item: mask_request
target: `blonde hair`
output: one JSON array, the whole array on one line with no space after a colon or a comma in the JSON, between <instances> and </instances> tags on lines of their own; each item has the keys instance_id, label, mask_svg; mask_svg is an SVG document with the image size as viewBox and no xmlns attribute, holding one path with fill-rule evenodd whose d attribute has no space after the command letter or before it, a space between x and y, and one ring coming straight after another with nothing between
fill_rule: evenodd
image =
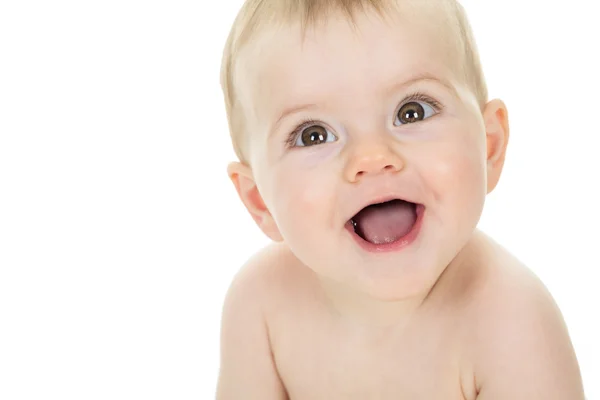
<instances>
[{"instance_id":1,"label":"blonde hair","mask_svg":"<svg viewBox=\"0 0 600 400\"><path fill-rule=\"evenodd\" d=\"M234 22L224 49L221 70L221 85L224 97L229 128L234 151L241 162L248 163L244 150L248 135L243 132L243 114L238 94L235 85L235 73L240 53L257 34L266 27L282 26L300 21L303 33L310 27L326 21L327 17L335 12L343 12L352 23L357 12L371 10L376 11L381 17L385 17L385 13L392 10L408 14L415 13L417 8L422 9L427 6L438 15L444 16L444 28L453 31L453 35L442 34L448 39L455 41L455 46L459 53L462 69L460 78L474 93L480 106L483 107L487 101L488 95L487 88L475 40L465 11L457 0L246 0Z\"/></svg>"}]
</instances>

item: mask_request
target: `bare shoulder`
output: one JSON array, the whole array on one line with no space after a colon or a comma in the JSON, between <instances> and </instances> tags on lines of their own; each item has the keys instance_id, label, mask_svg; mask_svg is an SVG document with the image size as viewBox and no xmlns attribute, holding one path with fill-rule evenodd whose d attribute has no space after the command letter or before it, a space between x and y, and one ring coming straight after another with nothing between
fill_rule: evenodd
<instances>
[{"instance_id":1,"label":"bare shoulder","mask_svg":"<svg viewBox=\"0 0 600 400\"><path fill-rule=\"evenodd\" d=\"M246 398L247 399L282 400L287 398L287 394L276 367L271 348L267 320L267 307L271 302L278 281L284 268L286 254L285 249L277 245L272 245L262 250L252 257L237 273L230 286L224 302L221 323L220 366L217 390L217 399L222 400Z\"/></svg>"},{"instance_id":2,"label":"bare shoulder","mask_svg":"<svg viewBox=\"0 0 600 400\"><path fill-rule=\"evenodd\" d=\"M293 266L297 261L287 246L282 244L272 243L257 252L240 268L233 281L230 290L236 290L253 291L256 299L259 300L266 296L270 296L275 288L284 283L285 276L293 272Z\"/></svg>"},{"instance_id":3,"label":"bare shoulder","mask_svg":"<svg viewBox=\"0 0 600 400\"><path fill-rule=\"evenodd\" d=\"M260 303L261 307L267 316L272 313L273 306L282 305L286 298L293 297L294 291L306 290L306 286L313 281L313 273L299 262L286 244L272 243L254 254L242 267L232 282L230 291L242 291L247 293L256 303Z\"/></svg>"},{"instance_id":4,"label":"bare shoulder","mask_svg":"<svg viewBox=\"0 0 600 400\"><path fill-rule=\"evenodd\" d=\"M470 304L470 323L472 330L472 342L473 367L479 400L505 398L516 399L584 399L580 372L573 347L561 312L547 288L533 272L489 238L483 236L484 260L479 266Z\"/></svg>"}]
</instances>

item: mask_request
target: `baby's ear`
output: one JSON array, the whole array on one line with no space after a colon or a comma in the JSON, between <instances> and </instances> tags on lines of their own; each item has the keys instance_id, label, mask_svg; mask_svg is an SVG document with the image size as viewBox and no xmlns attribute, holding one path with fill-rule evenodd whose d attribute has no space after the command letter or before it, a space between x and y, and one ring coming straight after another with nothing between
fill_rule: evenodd
<instances>
[{"instance_id":1,"label":"baby's ear","mask_svg":"<svg viewBox=\"0 0 600 400\"><path fill-rule=\"evenodd\" d=\"M508 112L505 104L500 100L496 99L489 102L486 106L483 115L486 130L487 152L487 192L488 194L494 190L498 183L504 164L507 146L509 141L509 129Z\"/></svg>"},{"instance_id":2,"label":"baby's ear","mask_svg":"<svg viewBox=\"0 0 600 400\"><path fill-rule=\"evenodd\" d=\"M272 216L264 202L259 192L250 167L244 164L237 162L229 164L227 171L230 178L233 183L240 198L248 211L260 229L273 241L280 242L283 240L275 222Z\"/></svg>"}]
</instances>

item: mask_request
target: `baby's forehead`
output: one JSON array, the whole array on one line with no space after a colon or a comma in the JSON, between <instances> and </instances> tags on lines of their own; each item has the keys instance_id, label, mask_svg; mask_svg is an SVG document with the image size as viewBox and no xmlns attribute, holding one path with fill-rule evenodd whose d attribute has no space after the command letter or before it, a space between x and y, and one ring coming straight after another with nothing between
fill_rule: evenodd
<instances>
[{"instance_id":1,"label":"baby's forehead","mask_svg":"<svg viewBox=\"0 0 600 400\"><path fill-rule=\"evenodd\" d=\"M303 94L315 96L321 91L336 90L346 90L347 86L364 84L374 88L378 85L383 87L394 81L419 75L428 75L448 80L450 71L457 68L456 45L445 35L440 35L438 24L425 23L404 18L383 20L371 13L356 16L354 25L343 14L332 17L325 23L304 30L299 22L267 28L259 32L240 54L236 77L240 100L245 106L253 103L255 109L262 101L277 102L283 91L289 97L303 97ZM258 119L258 109L253 112ZM364 75L371 75L367 81Z\"/></svg>"}]
</instances>

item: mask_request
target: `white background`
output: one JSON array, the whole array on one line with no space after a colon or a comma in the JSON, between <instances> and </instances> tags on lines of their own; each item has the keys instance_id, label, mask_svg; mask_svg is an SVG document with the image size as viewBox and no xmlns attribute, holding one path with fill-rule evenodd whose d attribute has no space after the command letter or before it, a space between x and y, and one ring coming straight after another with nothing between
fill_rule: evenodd
<instances>
[{"instance_id":1,"label":"white background","mask_svg":"<svg viewBox=\"0 0 600 400\"><path fill-rule=\"evenodd\" d=\"M242 0L202 1L12 1L0 2L0 399L212 399L217 376L221 301L232 277L248 256L267 243L244 210L226 176L225 167L232 157L219 82L220 58L226 35ZM565 1L464 1L477 37L492 96L504 98L511 112L512 134L503 182L490 197L480 226L531 267L550 289L563 312L579 358L589 399L600 399L600 347L598 270L600 263L598 151L600 131L598 120L598 41L600 34L596 1Z\"/></svg>"}]
</instances>

